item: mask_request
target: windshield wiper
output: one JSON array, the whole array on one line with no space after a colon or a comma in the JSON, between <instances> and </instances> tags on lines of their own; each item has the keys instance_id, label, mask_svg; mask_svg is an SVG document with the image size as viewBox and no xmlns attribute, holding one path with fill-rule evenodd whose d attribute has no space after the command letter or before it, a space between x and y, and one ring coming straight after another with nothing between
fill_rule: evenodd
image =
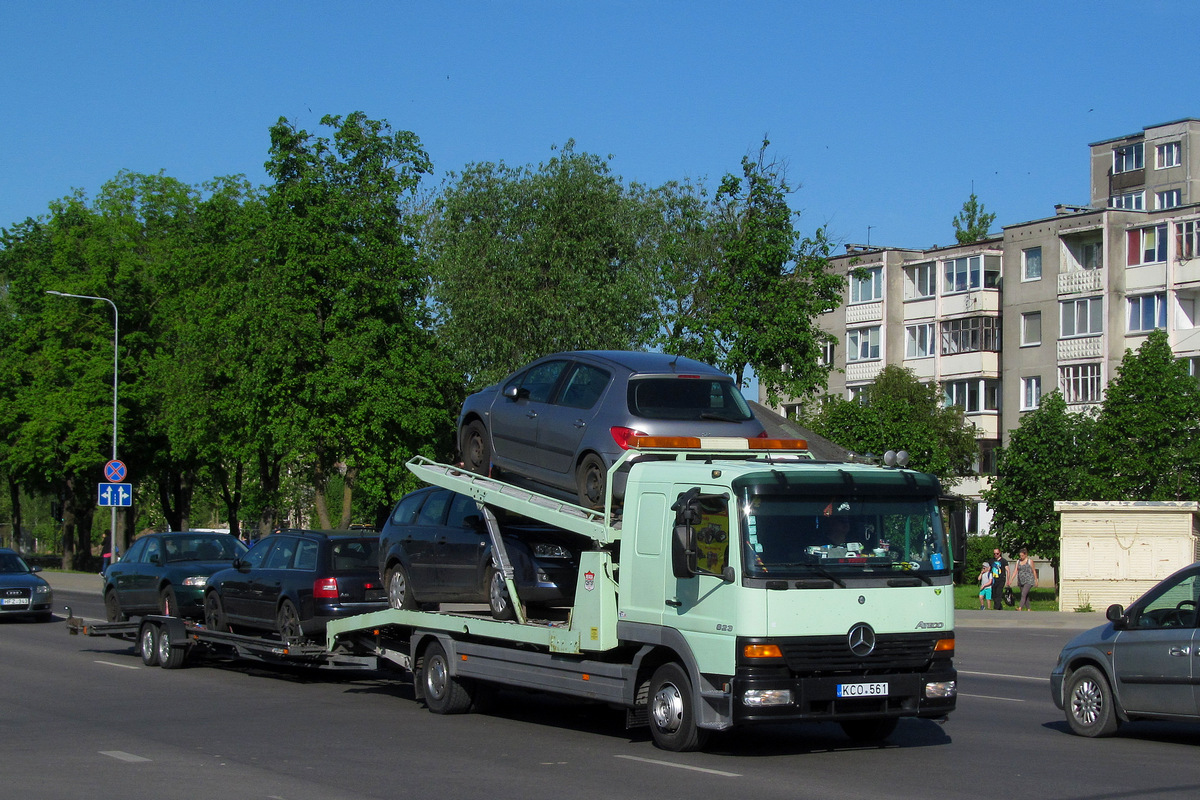
<instances>
[{"instance_id":1,"label":"windshield wiper","mask_svg":"<svg viewBox=\"0 0 1200 800\"><path fill-rule=\"evenodd\" d=\"M889 586L896 586L911 585L907 579L916 579L928 585L932 585L932 579L925 575L919 572L907 572L900 575L889 578L888 582Z\"/></svg>"},{"instance_id":2,"label":"windshield wiper","mask_svg":"<svg viewBox=\"0 0 1200 800\"><path fill-rule=\"evenodd\" d=\"M811 569L821 576L835 583L842 588L846 588L846 583L819 564L808 562L794 562L785 564L777 564L772 566L786 566L806 567Z\"/></svg>"}]
</instances>

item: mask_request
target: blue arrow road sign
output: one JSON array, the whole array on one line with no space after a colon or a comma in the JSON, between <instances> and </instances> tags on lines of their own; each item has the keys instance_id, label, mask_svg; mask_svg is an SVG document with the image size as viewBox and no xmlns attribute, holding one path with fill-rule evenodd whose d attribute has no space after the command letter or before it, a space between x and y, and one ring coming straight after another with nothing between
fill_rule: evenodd
<instances>
[{"instance_id":1,"label":"blue arrow road sign","mask_svg":"<svg viewBox=\"0 0 1200 800\"><path fill-rule=\"evenodd\" d=\"M98 490L99 506L104 507L116 506L123 507L132 505L132 486L128 483L101 483Z\"/></svg>"}]
</instances>

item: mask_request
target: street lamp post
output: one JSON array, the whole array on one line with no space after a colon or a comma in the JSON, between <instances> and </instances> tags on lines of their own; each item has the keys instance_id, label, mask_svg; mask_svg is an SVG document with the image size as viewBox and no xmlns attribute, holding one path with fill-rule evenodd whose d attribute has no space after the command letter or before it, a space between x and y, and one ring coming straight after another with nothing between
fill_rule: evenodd
<instances>
[{"instance_id":1,"label":"street lamp post","mask_svg":"<svg viewBox=\"0 0 1200 800\"><path fill-rule=\"evenodd\" d=\"M47 290L47 294L80 299L104 301L112 307L114 314L114 328L113 349L114 347L112 390L113 394L112 411L112 432L111 457L113 461L117 460L118 406L118 353L119 331L119 312L114 302L108 298L73 294ZM117 508L115 504L111 508L110 537L110 563L116 563L118 538L116 521L117 513Z\"/></svg>"}]
</instances>

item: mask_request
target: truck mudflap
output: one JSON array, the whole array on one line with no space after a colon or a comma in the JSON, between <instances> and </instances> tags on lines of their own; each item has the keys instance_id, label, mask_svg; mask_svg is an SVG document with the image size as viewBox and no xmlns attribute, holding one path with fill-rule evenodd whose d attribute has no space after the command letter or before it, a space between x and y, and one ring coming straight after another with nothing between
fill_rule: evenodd
<instances>
[{"instance_id":1,"label":"truck mudflap","mask_svg":"<svg viewBox=\"0 0 1200 800\"><path fill-rule=\"evenodd\" d=\"M760 677L745 675L735 676L732 685L733 719L736 724L775 721L842 721L905 717L942 718L955 709L957 672L952 668L938 671L808 677Z\"/></svg>"}]
</instances>

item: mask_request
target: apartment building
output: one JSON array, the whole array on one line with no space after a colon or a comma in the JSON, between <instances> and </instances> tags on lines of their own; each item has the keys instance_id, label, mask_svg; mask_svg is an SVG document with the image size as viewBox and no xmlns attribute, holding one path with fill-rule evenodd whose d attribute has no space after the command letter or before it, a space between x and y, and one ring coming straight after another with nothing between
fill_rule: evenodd
<instances>
[{"instance_id":1,"label":"apartment building","mask_svg":"<svg viewBox=\"0 0 1200 800\"><path fill-rule=\"evenodd\" d=\"M995 467L995 449L1046 394L1059 388L1072 409L1098 405L1127 348L1136 350L1151 330L1165 328L1175 353L1200 377L1200 120L1187 119L1145 128L1141 132L1091 144L1091 203L1087 206L1056 206L1054 216L1005 226L1001 233L977 242L923 250L852 245L831 260L833 270L848 276L846 303L818 322L838 340L823 356L834 365L827 392L852 399L862 394L886 364L898 364L941 387L947 405L958 405L979 430L980 456L976 475L955 488L975 503L967 521L971 530L986 531L990 515L979 497ZM795 413L795 401L781 403L783 413Z\"/></svg>"}]
</instances>

